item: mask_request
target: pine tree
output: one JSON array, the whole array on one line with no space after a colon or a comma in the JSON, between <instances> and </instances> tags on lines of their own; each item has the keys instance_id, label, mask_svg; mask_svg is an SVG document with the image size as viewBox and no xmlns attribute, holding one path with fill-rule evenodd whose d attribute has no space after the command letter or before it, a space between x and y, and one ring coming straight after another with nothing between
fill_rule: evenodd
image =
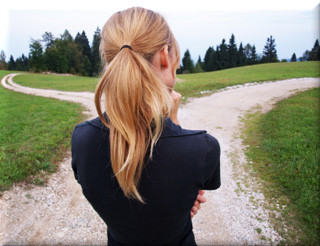
<instances>
[{"instance_id":1,"label":"pine tree","mask_svg":"<svg viewBox=\"0 0 320 246\"><path fill-rule=\"evenodd\" d=\"M273 40L272 34L271 36L267 38L267 41L265 46L264 47L262 61L263 62L265 63L278 62L277 55L275 40L274 38Z\"/></svg>"},{"instance_id":2,"label":"pine tree","mask_svg":"<svg viewBox=\"0 0 320 246\"><path fill-rule=\"evenodd\" d=\"M234 34L232 34L227 47L227 68L232 68L237 66L238 53Z\"/></svg>"},{"instance_id":3,"label":"pine tree","mask_svg":"<svg viewBox=\"0 0 320 246\"><path fill-rule=\"evenodd\" d=\"M11 55L9 59L8 66L8 70L16 70L16 63L12 55Z\"/></svg>"},{"instance_id":4,"label":"pine tree","mask_svg":"<svg viewBox=\"0 0 320 246\"><path fill-rule=\"evenodd\" d=\"M29 60L23 53L22 56L16 59L16 70L21 71L28 71L29 69Z\"/></svg>"},{"instance_id":5,"label":"pine tree","mask_svg":"<svg viewBox=\"0 0 320 246\"><path fill-rule=\"evenodd\" d=\"M90 59L91 57L91 50L88 39L84 31L83 31L80 36L79 32L78 32L74 41L81 47L82 54L86 56Z\"/></svg>"},{"instance_id":6,"label":"pine tree","mask_svg":"<svg viewBox=\"0 0 320 246\"><path fill-rule=\"evenodd\" d=\"M252 47L251 58L251 64L256 64L260 61L259 60L258 56L256 52L256 48L254 44Z\"/></svg>"},{"instance_id":7,"label":"pine tree","mask_svg":"<svg viewBox=\"0 0 320 246\"><path fill-rule=\"evenodd\" d=\"M183 72L186 73L193 73L194 71L194 65L192 60L191 57L189 50L187 49L182 60L183 68Z\"/></svg>"},{"instance_id":8,"label":"pine tree","mask_svg":"<svg viewBox=\"0 0 320 246\"><path fill-rule=\"evenodd\" d=\"M314 46L309 53L308 59L306 60L311 61L315 61L320 60L320 48L318 38L315 42Z\"/></svg>"},{"instance_id":9,"label":"pine tree","mask_svg":"<svg viewBox=\"0 0 320 246\"><path fill-rule=\"evenodd\" d=\"M242 41L239 46L238 55L237 66L245 66L247 64L246 57L242 43Z\"/></svg>"},{"instance_id":10,"label":"pine tree","mask_svg":"<svg viewBox=\"0 0 320 246\"><path fill-rule=\"evenodd\" d=\"M91 76L98 76L101 70L101 61L99 53L99 49L101 38L101 32L98 26L94 34L93 39L91 50L91 65L92 67L91 72Z\"/></svg>"},{"instance_id":11,"label":"pine tree","mask_svg":"<svg viewBox=\"0 0 320 246\"><path fill-rule=\"evenodd\" d=\"M209 47L207 51L206 52L204 59L203 69L208 72L209 71L213 71L214 66L213 63L214 65L213 57L213 53L215 52L213 48L214 47Z\"/></svg>"},{"instance_id":12,"label":"pine tree","mask_svg":"<svg viewBox=\"0 0 320 246\"><path fill-rule=\"evenodd\" d=\"M217 70L227 69L227 61L228 55L227 50L227 46L225 42L225 39L223 39L221 44L217 48Z\"/></svg>"},{"instance_id":13,"label":"pine tree","mask_svg":"<svg viewBox=\"0 0 320 246\"><path fill-rule=\"evenodd\" d=\"M83 65L82 72L80 72L84 75L90 75L92 74L91 57L91 48L90 48L88 39L84 31L83 31L80 36L79 31L77 34L75 40L74 40L76 44L78 44L81 50L82 56L82 60Z\"/></svg>"},{"instance_id":14,"label":"pine tree","mask_svg":"<svg viewBox=\"0 0 320 246\"><path fill-rule=\"evenodd\" d=\"M297 61L296 54L294 52L291 58L291 62L296 62Z\"/></svg>"},{"instance_id":15,"label":"pine tree","mask_svg":"<svg viewBox=\"0 0 320 246\"><path fill-rule=\"evenodd\" d=\"M196 64L193 72L195 73L199 73L203 72L202 65L200 64L202 64L200 55Z\"/></svg>"}]
</instances>

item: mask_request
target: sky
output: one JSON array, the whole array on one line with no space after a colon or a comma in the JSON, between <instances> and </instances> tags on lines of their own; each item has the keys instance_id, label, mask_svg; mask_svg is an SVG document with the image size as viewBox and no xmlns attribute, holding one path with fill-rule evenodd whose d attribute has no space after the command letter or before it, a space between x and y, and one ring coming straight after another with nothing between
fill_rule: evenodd
<instances>
[{"instance_id":1,"label":"sky","mask_svg":"<svg viewBox=\"0 0 320 246\"><path fill-rule=\"evenodd\" d=\"M316 39L319 39L319 0L267 0L230 0L226 1L206 0L163 0L159 1L143 0L92 0L88 1L78 0L58 0L52 1L26 0L9 0L1 3L0 14L0 50L4 50L8 61L11 54L15 58L29 54L29 44L31 39L41 39L44 32L50 32L56 37L60 37L66 28L74 38L78 32L85 31L91 45L93 34L97 27L102 28L104 24L113 13L134 6L139 6L151 9L162 14L166 19L180 45L181 56L188 48L195 63L199 56L203 59L206 51L211 46L216 47L224 38L228 44L231 34L234 34L238 48L241 41L243 45L249 43L256 46L257 53L261 54L267 39L271 34L275 40L277 52L279 59L290 59L294 51L298 57L302 56L303 52L312 48Z\"/></svg>"}]
</instances>

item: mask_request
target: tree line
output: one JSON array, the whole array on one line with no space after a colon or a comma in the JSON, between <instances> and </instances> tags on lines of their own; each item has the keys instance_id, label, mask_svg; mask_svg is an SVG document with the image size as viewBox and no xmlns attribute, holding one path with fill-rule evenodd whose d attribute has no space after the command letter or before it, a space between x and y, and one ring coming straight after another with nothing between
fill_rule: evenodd
<instances>
[{"instance_id":1,"label":"tree line","mask_svg":"<svg viewBox=\"0 0 320 246\"><path fill-rule=\"evenodd\" d=\"M211 46L207 49L203 61L200 56L195 64L192 59L189 50L186 50L182 59L182 65L178 72L179 73L190 73L207 72L226 69L229 68L265 63L279 62L277 55L275 40L272 36L268 37L264 47L262 55L257 54L255 45L247 44L244 47L241 41L238 49L234 34L232 34L227 44L225 39L223 38L221 44L215 47ZM319 42L317 39L313 48L304 52L303 56L299 58L299 61L311 61L320 60L320 53ZM290 60L290 61L295 62L298 60L294 52ZM281 60L286 62L288 60Z\"/></svg>"},{"instance_id":2,"label":"tree line","mask_svg":"<svg viewBox=\"0 0 320 246\"><path fill-rule=\"evenodd\" d=\"M96 76L100 74L101 66L99 52L99 48L101 37L101 32L99 28L97 28L93 36L92 46L90 46L85 31L80 34L79 31L74 39L67 29L63 33L59 38L55 38L51 32L45 32L42 36L42 40L34 40L32 39L29 45L30 51L28 58L24 54L15 60L11 54L8 64L5 63L5 56L3 51L1 52L0 63L4 64L2 67L12 70L40 72L48 71L58 73L68 73L86 76Z\"/></svg>"},{"instance_id":3,"label":"tree line","mask_svg":"<svg viewBox=\"0 0 320 246\"><path fill-rule=\"evenodd\" d=\"M99 52L99 48L101 37L101 30L97 28L93 36L92 44L90 47L85 31L78 33L74 39L67 30L56 39L51 32L45 32L42 36L42 40L31 40L29 47L30 49L29 56L23 55L15 60L12 55L7 63L3 50L0 54L0 69L24 71L41 72L48 71L58 73L68 73L86 76L98 76L101 70L101 66ZM237 46L234 34L232 34L227 44L224 38L220 45L208 47L203 60L199 57L196 63L193 62L189 50L187 49L182 59L182 64L176 73L188 73L207 72L242 66L251 65L262 63L279 62L277 55L275 40L272 36L268 37L262 54L257 54L255 45L247 44L243 46L242 42ZM320 60L320 51L319 42L317 39L312 50L306 50L298 60L294 52L291 58L290 62L301 61L311 61Z\"/></svg>"}]
</instances>

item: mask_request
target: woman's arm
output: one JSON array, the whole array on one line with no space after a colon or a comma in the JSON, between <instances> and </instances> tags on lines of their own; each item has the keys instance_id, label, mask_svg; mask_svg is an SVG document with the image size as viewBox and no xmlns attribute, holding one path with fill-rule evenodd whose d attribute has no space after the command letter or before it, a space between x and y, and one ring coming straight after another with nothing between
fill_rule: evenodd
<instances>
[{"instance_id":1,"label":"woman's arm","mask_svg":"<svg viewBox=\"0 0 320 246\"><path fill-rule=\"evenodd\" d=\"M205 191L203 190L199 190L199 191L196 201L195 201L193 206L191 210L191 218L193 218L197 213L199 209L200 211L201 205L201 203L205 203L206 201L206 197L204 195Z\"/></svg>"}]
</instances>

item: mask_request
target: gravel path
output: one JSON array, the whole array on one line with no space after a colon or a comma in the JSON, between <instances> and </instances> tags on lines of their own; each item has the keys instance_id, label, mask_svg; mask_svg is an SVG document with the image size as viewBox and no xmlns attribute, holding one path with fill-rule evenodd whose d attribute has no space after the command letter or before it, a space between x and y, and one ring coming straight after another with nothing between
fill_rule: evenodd
<instances>
[{"instance_id":1,"label":"gravel path","mask_svg":"<svg viewBox=\"0 0 320 246\"><path fill-rule=\"evenodd\" d=\"M216 191L206 191L207 201L193 220L196 239L199 245L210 245L217 244L229 245L276 244L281 238L273 229L268 217L269 211L264 209L264 196L259 191L260 182L243 169L243 165L246 161L239 136L241 124L239 118L255 106L260 105L264 112L270 110L274 103L291 95L297 91L320 86L320 78L304 78L257 84L249 84L242 86L235 86L203 98L193 99L187 104L182 106L179 112L179 119L183 128L198 129L206 129L211 134L218 138L222 151L221 161L222 187ZM57 172L52 175L44 188L30 185L16 185L0 198L0 245L9 245L105 245L107 240L106 235L106 227L90 206L82 195L80 188L73 176L70 165L70 153L68 153ZM88 109L87 113L89 119L95 117L96 113L93 102L93 93L81 92L82 93L35 89L19 86L12 81L13 74L2 78L1 84L8 89L33 95L49 97L80 103ZM263 235L267 240L260 239ZM259 227L262 233L257 232Z\"/></svg>"}]
</instances>

